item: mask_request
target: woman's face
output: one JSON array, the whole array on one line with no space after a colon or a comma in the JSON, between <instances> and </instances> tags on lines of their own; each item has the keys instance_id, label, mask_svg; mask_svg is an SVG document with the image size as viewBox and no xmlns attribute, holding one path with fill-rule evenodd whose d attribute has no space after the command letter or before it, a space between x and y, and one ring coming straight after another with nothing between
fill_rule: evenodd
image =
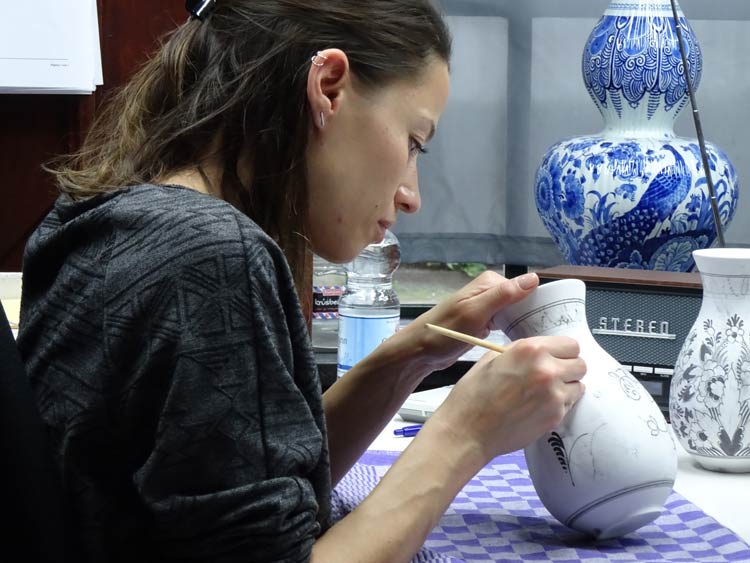
<instances>
[{"instance_id":1,"label":"woman's face","mask_svg":"<svg viewBox=\"0 0 750 563\"><path fill-rule=\"evenodd\" d=\"M419 154L433 134L448 97L449 77L447 65L442 60L434 59L419 77L398 82L372 92L354 86L350 79L339 91L335 91L324 125L317 123L313 129L307 154L307 164L310 202L309 213L310 236L314 252L329 261L341 263L352 260L365 246L382 240L386 229L395 223L399 211L414 213L420 206L417 164Z\"/></svg>"}]
</instances>

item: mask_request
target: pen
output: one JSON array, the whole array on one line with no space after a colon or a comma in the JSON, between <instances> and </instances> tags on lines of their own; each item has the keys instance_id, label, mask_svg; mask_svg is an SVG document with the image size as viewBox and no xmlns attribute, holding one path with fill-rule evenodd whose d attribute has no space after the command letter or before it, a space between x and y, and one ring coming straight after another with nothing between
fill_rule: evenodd
<instances>
[{"instance_id":1,"label":"pen","mask_svg":"<svg viewBox=\"0 0 750 563\"><path fill-rule=\"evenodd\" d=\"M422 424L418 424L416 425L412 425L397 429L394 430L394 435L399 436L407 437L411 437L417 434L420 429L422 428Z\"/></svg>"}]
</instances>

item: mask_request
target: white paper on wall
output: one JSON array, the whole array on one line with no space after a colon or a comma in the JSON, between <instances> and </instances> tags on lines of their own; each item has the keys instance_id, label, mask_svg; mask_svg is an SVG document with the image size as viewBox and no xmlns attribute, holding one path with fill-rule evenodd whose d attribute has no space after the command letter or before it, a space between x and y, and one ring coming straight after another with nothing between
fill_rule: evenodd
<instances>
[{"instance_id":1,"label":"white paper on wall","mask_svg":"<svg viewBox=\"0 0 750 563\"><path fill-rule=\"evenodd\" d=\"M0 0L0 93L59 93L82 94L92 93L103 81L96 0L34 0L27 2L18 2L14 0Z\"/></svg>"}]
</instances>

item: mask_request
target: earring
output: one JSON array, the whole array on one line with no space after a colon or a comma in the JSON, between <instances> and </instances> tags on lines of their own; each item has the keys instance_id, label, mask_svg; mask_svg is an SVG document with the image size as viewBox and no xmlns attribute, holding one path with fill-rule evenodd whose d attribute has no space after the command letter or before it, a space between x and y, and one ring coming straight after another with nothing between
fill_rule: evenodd
<instances>
[{"instance_id":1,"label":"earring","mask_svg":"<svg viewBox=\"0 0 750 563\"><path fill-rule=\"evenodd\" d=\"M327 59L327 57L323 55L320 54L319 50L316 54L311 57L311 63L315 66L322 67Z\"/></svg>"},{"instance_id":2,"label":"earring","mask_svg":"<svg viewBox=\"0 0 750 563\"><path fill-rule=\"evenodd\" d=\"M323 128L325 127L325 117L324 112L321 111L319 114L320 122L320 127Z\"/></svg>"}]
</instances>

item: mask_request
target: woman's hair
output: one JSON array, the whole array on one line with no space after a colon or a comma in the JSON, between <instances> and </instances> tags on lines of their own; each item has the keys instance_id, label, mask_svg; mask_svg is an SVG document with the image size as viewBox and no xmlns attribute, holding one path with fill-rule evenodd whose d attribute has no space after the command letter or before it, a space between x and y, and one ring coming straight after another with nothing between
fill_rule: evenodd
<instances>
[{"instance_id":1,"label":"woman's hair","mask_svg":"<svg viewBox=\"0 0 750 563\"><path fill-rule=\"evenodd\" d=\"M192 19L171 33L158 51L108 103L97 117L80 151L50 166L62 192L74 199L82 199L127 186L150 182L166 175L200 165L204 158L217 155L223 167L221 185L211 187L261 226L284 250L299 284L307 249L307 186L305 157L311 120L306 91L310 58L319 50L338 47L347 54L352 72L361 88L377 89L395 81L415 77L436 57L448 63L452 43L446 25L429 0L219 0L204 21ZM237 176L238 159L251 163L251 184L245 187Z\"/></svg>"}]
</instances>

